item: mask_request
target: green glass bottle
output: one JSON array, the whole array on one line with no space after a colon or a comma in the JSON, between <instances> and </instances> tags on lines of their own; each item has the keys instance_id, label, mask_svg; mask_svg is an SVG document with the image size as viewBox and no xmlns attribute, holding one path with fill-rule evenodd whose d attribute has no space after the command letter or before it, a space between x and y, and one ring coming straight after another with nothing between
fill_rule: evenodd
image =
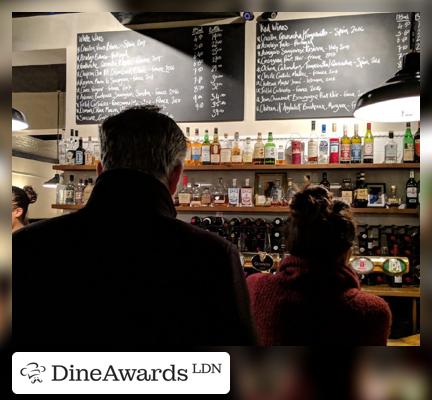
<instances>
[{"instance_id":1,"label":"green glass bottle","mask_svg":"<svg viewBox=\"0 0 432 400\"><path fill-rule=\"evenodd\" d=\"M403 162L405 163L409 163L414 162L414 154L415 156L414 147L414 138L411 131L411 127L410 122L406 122L406 128L403 140Z\"/></svg>"},{"instance_id":2,"label":"green glass bottle","mask_svg":"<svg viewBox=\"0 0 432 400\"><path fill-rule=\"evenodd\" d=\"M273 165L275 164L276 156L276 146L274 142L273 141L272 132L268 132L268 138L267 142L264 147L264 163L269 165Z\"/></svg>"}]
</instances>

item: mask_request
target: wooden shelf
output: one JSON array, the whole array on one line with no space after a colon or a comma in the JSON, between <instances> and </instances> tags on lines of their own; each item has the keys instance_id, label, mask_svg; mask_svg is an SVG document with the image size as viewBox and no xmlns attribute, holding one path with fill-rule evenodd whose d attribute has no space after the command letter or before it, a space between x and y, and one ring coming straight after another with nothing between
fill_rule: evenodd
<instances>
[{"instance_id":1,"label":"wooden shelf","mask_svg":"<svg viewBox=\"0 0 432 400\"><path fill-rule=\"evenodd\" d=\"M287 213L289 207L276 207L278 206L270 207L229 207L225 206L203 207L196 207L178 206L176 208L179 213L214 213L218 212L227 213L236 213L240 214L244 213L267 214L280 214ZM358 214L375 214L398 215L418 215L418 209L396 209L374 208L351 208L352 212Z\"/></svg>"},{"instance_id":2,"label":"wooden shelf","mask_svg":"<svg viewBox=\"0 0 432 400\"><path fill-rule=\"evenodd\" d=\"M53 165L53 169L55 170L68 171L91 171L96 172L96 165Z\"/></svg>"},{"instance_id":3,"label":"wooden shelf","mask_svg":"<svg viewBox=\"0 0 432 400\"><path fill-rule=\"evenodd\" d=\"M401 297L420 298L420 287L403 287L399 288L386 285L382 285L372 286L362 285L361 288L364 291L368 293L383 297Z\"/></svg>"},{"instance_id":4,"label":"wooden shelf","mask_svg":"<svg viewBox=\"0 0 432 400\"><path fill-rule=\"evenodd\" d=\"M185 166L185 171L239 171L243 170L248 171L286 170L325 170L334 169L332 170L351 169L359 170L368 169L420 169L420 163L377 164L362 164L305 164L273 165L243 165L241 164L237 165L233 164L229 165L211 165L189 166Z\"/></svg>"},{"instance_id":5,"label":"wooden shelf","mask_svg":"<svg viewBox=\"0 0 432 400\"><path fill-rule=\"evenodd\" d=\"M59 204L61 205L56 204L52 204L52 206L50 206L54 209L69 210L78 210L82 208L84 206L80 205L75 205Z\"/></svg>"}]
</instances>

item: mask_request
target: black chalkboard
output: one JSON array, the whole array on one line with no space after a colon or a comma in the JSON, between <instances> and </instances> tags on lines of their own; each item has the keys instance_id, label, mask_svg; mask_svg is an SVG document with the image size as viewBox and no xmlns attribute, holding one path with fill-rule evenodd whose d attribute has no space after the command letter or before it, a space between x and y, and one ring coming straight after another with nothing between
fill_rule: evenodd
<instances>
[{"instance_id":1,"label":"black chalkboard","mask_svg":"<svg viewBox=\"0 0 432 400\"><path fill-rule=\"evenodd\" d=\"M257 24L256 41L256 120L334 117L352 117L356 102L360 95L380 85L392 76L402 65L402 57L409 49L410 13L388 13L281 21L262 22ZM416 29L420 22L420 14L416 13ZM420 38L417 34L416 46L419 50Z\"/></svg>"},{"instance_id":2,"label":"black chalkboard","mask_svg":"<svg viewBox=\"0 0 432 400\"><path fill-rule=\"evenodd\" d=\"M207 121L234 121L243 120L244 114L244 24L219 25L134 31L126 31L83 33L77 34L76 124L96 124L128 107L144 104L155 104L161 106L164 112L180 122Z\"/></svg>"}]
</instances>

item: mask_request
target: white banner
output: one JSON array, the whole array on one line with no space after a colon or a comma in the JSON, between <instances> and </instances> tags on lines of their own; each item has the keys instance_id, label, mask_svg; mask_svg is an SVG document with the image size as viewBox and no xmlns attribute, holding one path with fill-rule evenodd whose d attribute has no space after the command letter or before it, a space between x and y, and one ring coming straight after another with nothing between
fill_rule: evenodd
<instances>
[{"instance_id":1,"label":"white banner","mask_svg":"<svg viewBox=\"0 0 432 400\"><path fill-rule=\"evenodd\" d=\"M230 389L230 355L225 352L178 352L174 353L162 352L18 352L13 354L12 361L12 391L17 394L227 394Z\"/></svg>"}]
</instances>

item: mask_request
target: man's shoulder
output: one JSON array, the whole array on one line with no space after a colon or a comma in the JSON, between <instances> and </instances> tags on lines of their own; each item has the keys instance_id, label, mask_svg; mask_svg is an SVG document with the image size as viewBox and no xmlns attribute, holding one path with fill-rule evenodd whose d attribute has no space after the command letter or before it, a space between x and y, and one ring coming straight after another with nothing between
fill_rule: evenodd
<instances>
[{"instance_id":1,"label":"man's shoulder","mask_svg":"<svg viewBox=\"0 0 432 400\"><path fill-rule=\"evenodd\" d=\"M362 315L391 316L391 312L390 308L388 304L385 300L380 297L366 292L360 289L354 288L346 291L345 298L350 308L355 312Z\"/></svg>"}]
</instances>

